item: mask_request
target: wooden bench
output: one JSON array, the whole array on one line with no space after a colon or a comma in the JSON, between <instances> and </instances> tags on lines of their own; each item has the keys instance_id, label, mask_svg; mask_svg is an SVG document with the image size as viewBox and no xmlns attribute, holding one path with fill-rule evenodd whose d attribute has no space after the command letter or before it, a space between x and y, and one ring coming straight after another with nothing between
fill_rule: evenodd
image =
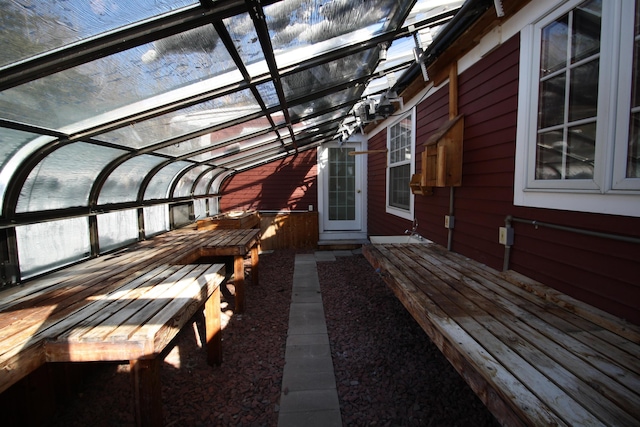
<instances>
[{"instance_id":1,"label":"wooden bench","mask_svg":"<svg viewBox=\"0 0 640 427\"><path fill-rule=\"evenodd\" d=\"M640 425L640 328L558 292L513 271L499 272L435 244L378 244L363 246L364 255L424 330L501 424L510 426L541 425L598 425L625 426Z\"/></svg>"},{"instance_id":2,"label":"wooden bench","mask_svg":"<svg viewBox=\"0 0 640 427\"><path fill-rule=\"evenodd\" d=\"M248 251L252 253L256 270L252 275L257 283L257 255L251 249L257 245L256 235L239 230L172 232L139 243L115 253L89 260L0 293L0 393L47 362L129 361L133 379L137 423L141 425L162 425L162 417L159 372L162 360L179 331L194 315L204 309L208 363L215 364L221 363L220 306L220 286L225 279L224 263L198 263L192 254L208 249L211 253L244 258ZM243 272L236 287L242 288Z\"/></svg>"}]
</instances>

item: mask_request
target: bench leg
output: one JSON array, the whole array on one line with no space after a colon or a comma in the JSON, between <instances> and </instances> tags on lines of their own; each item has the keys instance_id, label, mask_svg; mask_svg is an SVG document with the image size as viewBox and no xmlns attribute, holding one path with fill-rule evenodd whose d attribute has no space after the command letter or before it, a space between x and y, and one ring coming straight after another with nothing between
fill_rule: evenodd
<instances>
[{"instance_id":1,"label":"bench leg","mask_svg":"<svg viewBox=\"0 0 640 427\"><path fill-rule=\"evenodd\" d=\"M245 288L244 265L244 256L240 255L236 255L234 258L234 274L235 296L235 314L243 313L245 308L245 293L244 286Z\"/></svg>"},{"instance_id":2,"label":"bench leg","mask_svg":"<svg viewBox=\"0 0 640 427\"><path fill-rule=\"evenodd\" d=\"M205 317L205 330L206 340L207 362L210 366L222 364L222 349L221 326L220 297L220 287L218 286L211 296L208 299L205 304L205 309L204 313Z\"/></svg>"},{"instance_id":3,"label":"bench leg","mask_svg":"<svg viewBox=\"0 0 640 427\"><path fill-rule=\"evenodd\" d=\"M253 285L257 285L259 281L258 279L259 275L259 246L257 243L251 250L251 276Z\"/></svg>"},{"instance_id":4,"label":"bench leg","mask_svg":"<svg viewBox=\"0 0 640 427\"><path fill-rule=\"evenodd\" d=\"M153 358L155 359L133 360L130 361L131 372L133 385L134 405L137 426L160 426L163 424L160 374L161 358Z\"/></svg>"}]
</instances>

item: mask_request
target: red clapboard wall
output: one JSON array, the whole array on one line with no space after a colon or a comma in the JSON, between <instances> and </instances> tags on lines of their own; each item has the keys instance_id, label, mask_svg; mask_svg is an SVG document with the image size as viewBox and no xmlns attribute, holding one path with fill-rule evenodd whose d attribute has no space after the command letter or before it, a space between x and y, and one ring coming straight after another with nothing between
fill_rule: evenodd
<instances>
[{"instance_id":1,"label":"red clapboard wall","mask_svg":"<svg viewBox=\"0 0 640 427\"><path fill-rule=\"evenodd\" d=\"M519 63L519 37L515 36L461 74L458 79L458 109L465 117L462 186L454 189L455 227L452 240L452 250L501 270L504 257L504 247L498 241L498 230L504 223L507 215L560 225L608 233L640 237L640 218L513 206ZM577 298L640 325L640 249L638 245L518 223L514 223L516 244L512 247L509 267ZM369 203L368 220L369 234L398 234L410 226L410 222L385 213L385 158L369 155ZM443 245L447 245L447 231L444 227L444 216L449 212L450 188L436 188L433 196L415 196L415 209L420 234ZM420 155L425 141L448 117L448 84L417 105L416 142L416 170L420 170ZM386 131L370 136L369 149L384 149L386 145Z\"/></svg>"},{"instance_id":2,"label":"red clapboard wall","mask_svg":"<svg viewBox=\"0 0 640 427\"><path fill-rule=\"evenodd\" d=\"M221 185L220 211L241 210L307 210L309 205L317 205L317 161L316 150L307 150L296 155L274 162L234 175Z\"/></svg>"}]
</instances>

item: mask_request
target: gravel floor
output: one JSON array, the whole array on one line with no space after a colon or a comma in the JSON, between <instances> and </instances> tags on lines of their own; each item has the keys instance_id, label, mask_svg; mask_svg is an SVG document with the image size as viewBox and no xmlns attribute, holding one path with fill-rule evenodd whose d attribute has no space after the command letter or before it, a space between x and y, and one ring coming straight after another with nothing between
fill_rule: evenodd
<instances>
[{"instance_id":1,"label":"gravel floor","mask_svg":"<svg viewBox=\"0 0 640 427\"><path fill-rule=\"evenodd\" d=\"M318 268L344 426L484 426L497 425L495 420L384 284L361 254L349 257L338 257L335 262L319 262ZM276 426L277 423L295 252L281 250L261 256L260 286L248 288L246 311L244 315L234 315L232 297L223 302L223 365L213 368L208 366L194 325L185 328L178 338L176 346L165 360L161 373L164 417L167 426ZM51 426L134 426L128 365L99 365L88 375L70 400L60 405Z\"/></svg>"}]
</instances>

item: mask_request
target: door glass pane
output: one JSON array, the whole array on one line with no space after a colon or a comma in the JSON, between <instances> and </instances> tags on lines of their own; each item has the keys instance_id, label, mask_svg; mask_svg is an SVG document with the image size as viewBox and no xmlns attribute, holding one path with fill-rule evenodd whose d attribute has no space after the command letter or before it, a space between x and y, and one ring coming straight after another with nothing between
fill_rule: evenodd
<instances>
[{"instance_id":1,"label":"door glass pane","mask_svg":"<svg viewBox=\"0 0 640 427\"><path fill-rule=\"evenodd\" d=\"M87 217L81 217L20 226L16 226L16 235L21 276L23 279L90 257L90 245L88 221Z\"/></svg>"},{"instance_id":2,"label":"door glass pane","mask_svg":"<svg viewBox=\"0 0 640 427\"><path fill-rule=\"evenodd\" d=\"M348 152L353 150L349 148L329 148L329 220L355 220L355 198L354 194L355 184L355 156L349 156Z\"/></svg>"}]
</instances>

